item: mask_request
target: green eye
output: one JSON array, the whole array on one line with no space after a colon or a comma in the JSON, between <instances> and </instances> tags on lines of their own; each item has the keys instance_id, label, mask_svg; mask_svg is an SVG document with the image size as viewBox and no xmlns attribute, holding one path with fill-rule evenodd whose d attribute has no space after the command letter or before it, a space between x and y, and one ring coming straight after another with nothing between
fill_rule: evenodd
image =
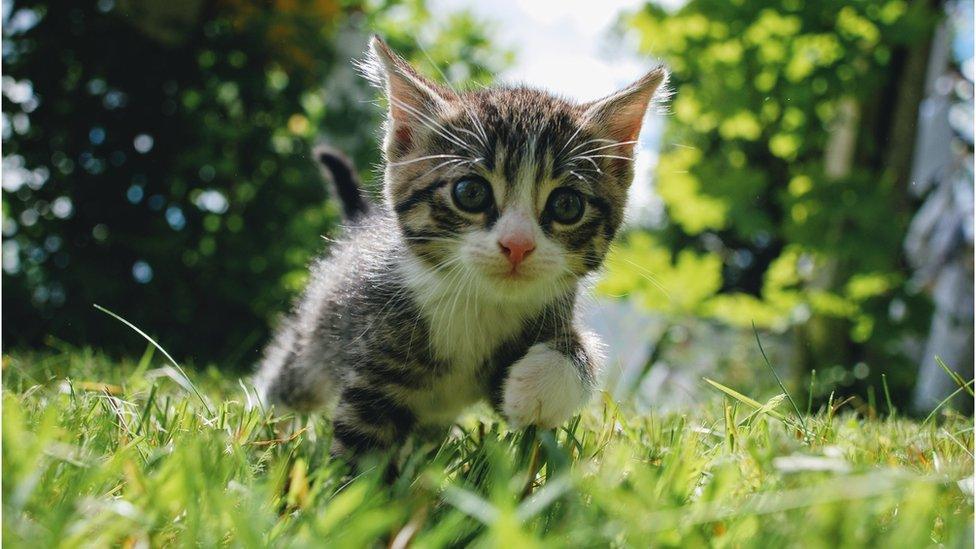
<instances>
[{"instance_id":1,"label":"green eye","mask_svg":"<svg viewBox=\"0 0 976 549\"><path fill-rule=\"evenodd\" d=\"M583 196L578 192L572 189L566 188L560 188L553 191L549 197L546 206L546 211L551 219L563 224L573 224L580 220L583 214L584 208Z\"/></svg>"},{"instance_id":2,"label":"green eye","mask_svg":"<svg viewBox=\"0 0 976 549\"><path fill-rule=\"evenodd\" d=\"M452 196L457 206L462 210L471 213L479 213L488 209L492 203L492 194L490 186L485 180L474 177L469 177L457 181L454 185L452 191Z\"/></svg>"}]
</instances>

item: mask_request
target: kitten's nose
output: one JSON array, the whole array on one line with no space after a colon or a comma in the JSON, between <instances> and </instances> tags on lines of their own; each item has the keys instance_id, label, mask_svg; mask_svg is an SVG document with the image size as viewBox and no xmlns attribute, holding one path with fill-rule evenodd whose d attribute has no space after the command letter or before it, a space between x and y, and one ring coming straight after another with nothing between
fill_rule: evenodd
<instances>
[{"instance_id":1,"label":"kitten's nose","mask_svg":"<svg viewBox=\"0 0 976 549\"><path fill-rule=\"evenodd\" d=\"M535 248L534 238L530 235L514 233L501 237L498 242L501 251L507 258L513 268L518 266Z\"/></svg>"}]
</instances>

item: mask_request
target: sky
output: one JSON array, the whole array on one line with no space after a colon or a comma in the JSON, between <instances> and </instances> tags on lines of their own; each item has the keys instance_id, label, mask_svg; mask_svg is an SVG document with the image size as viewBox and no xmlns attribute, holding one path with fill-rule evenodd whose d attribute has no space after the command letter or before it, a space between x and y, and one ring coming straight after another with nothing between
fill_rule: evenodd
<instances>
[{"instance_id":1,"label":"sky","mask_svg":"<svg viewBox=\"0 0 976 549\"><path fill-rule=\"evenodd\" d=\"M493 25L492 35L498 44L516 51L515 65L501 75L503 80L543 87L577 99L595 99L633 81L652 66L653 61L626 52L626 48L615 48L607 35L620 13L638 9L644 2L633 0L495 0L488 2L473 2L469 0L433 0L432 5L450 10L468 9Z\"/></svg>"},{"instance_id":2,"label":"sky","mask_svg":"<svg viewBox=\"0 0 976 549\"><path fill-rule=\"evenodd\" d=\"M627 37L611 36L612 26L622 12L637 10L646 2L636 0L496 0L476 2L469 0L431 0L434 9L456 10L467 9L493 25L491 35L498 45L515 51L514 65L498 77L504 82L519 83L546 89L571 98L585 101L602 97L634 81L655 65L656 59L638 56L627 43ZM653 194L650 180L666 115L652 111L646 120L635 162L636 179L632 188L628 219L642 224L656 222L661 217L661 204ZM683 0L663 0L660 5L677 7Z\"/></svg>"}]
</instances>

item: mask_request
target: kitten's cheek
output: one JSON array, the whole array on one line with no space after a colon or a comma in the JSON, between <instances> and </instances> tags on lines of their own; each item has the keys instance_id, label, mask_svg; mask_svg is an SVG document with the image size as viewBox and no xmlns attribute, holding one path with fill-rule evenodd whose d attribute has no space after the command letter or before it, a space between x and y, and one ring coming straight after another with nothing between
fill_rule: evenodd
<instances>
[{"instance_id":1,"label":"kitten's cheek","mask_svg":"<svg viewBox=\"0 0 976 549\"><path fill-rule=\"evenodd\" d=\"M466 243L461 247L460 256L460 261L467 265L472 265L479 273L488 278L492 278L503 275L509 271L508 263L498 251L497 248L484 243L473 242L475 243Z\"/></svg>"},{"instance_id":2,"label":"kitten's cheek","mask_svg":"<svg viewBox=\"0 0 976 549\"><path fill-rule=\"evenodd\" d=\"M486 275L491 272L491 257L489 257L475 246L471 245L462 245L457 252L457 259L463 266L473 267L473 270Z\"/></svg>"}]
</instances>

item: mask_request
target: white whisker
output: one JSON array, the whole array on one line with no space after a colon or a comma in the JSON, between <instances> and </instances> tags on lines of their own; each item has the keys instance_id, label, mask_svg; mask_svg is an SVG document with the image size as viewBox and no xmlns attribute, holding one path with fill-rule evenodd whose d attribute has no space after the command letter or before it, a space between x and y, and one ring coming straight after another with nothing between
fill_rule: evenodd
<instances>
[{"instance_id":1,"label":"white whisker","mask_svg":"<svg viewBox=\"0 0 976 549\"><path fill-rule=\"evenodd\" d=\"M390 166L398 166L407 165L425 160L443 158L465 159L465 157L459 155L449 154L438 154L434 155L429 155L402 161L394 162L389 163Z\"/></svg>"},{"instance_id":2,"label":"white whisker","mask_svg":"<svg viewBox=\"0 0 976 549\"><path fill-rule=\"evenodd\" d=\"M419 180L424 178L430 174L445 166L454 164L448 172L462 165L466 164L470 164L478 162L482 160L480 158L471 160L469 159L459 159L449 160L442 163L429 170L420 176L415 179Z\"/></svg>"},{"instance_id":3,"label":"white whisker","mask_svg":"<svg viewBox=\"0 0 976 549\"><path fill-rule=\"evenodd\" d=\"M624 160L631 161L635 160L631 157L627 157L615 155L588 155L586 156L579 156L578 158L588 159L595 158L608 158Z\"/></svg>"},{"instance_id":4,"label":"white whisker","mask_svg":"<svg viewBox=\"0 0 976 549\"><path fill-rule=\"evenodd\" d=\"M615 140L602 138L594 138L578 144L569 151L569 153L573 153L583 147L592 143L609 143L613 144L617 143Z\"/></svg>"},{"instance_id":5,"label":"white whisker","mask_svg":"<svg viewBox=\"0 0 976 549\"><path fill-rule=\"evenodd\" d=\"M574 176L583 181L587 182L591 184L595 184L596 182L590 178L587 177L576 171L572 170L569 173Z\"/></svg>"},{"instance_id":6,"label":"white whisker","mask_svg":"<svg viewBox=\"0 0 976 549\"><path fill-rule=\"evenodd\" d=\"M578 135L583 129L583 125L580 125L576 130L564 144L563 146L555 156L558 158L572 142Z\"/></svg>"},{"instance_id":7,"label":"white whisker","mask_svg":"<svg viewBox=\"0 0 976 549\"><path fill-rule=\"evenodd\" d=\"M637 140L629 140L631 141L613 142L611 144L593 148L583 152L579 153L574 156L583 156L593 152L615 147L639 143Z\"/></svg>"},{"instance_id":8,"label":"white whisker","mask_svg":"<svg viewBox=\"0 0 976 549\"><path fill-rule=\"evenodd\" d=\"M602 175L603 173L602 169L601 169L596 161L589 157L577 157L570 160L580 159L589 161L592 165L597 174Z\"/></svg>"},{"instance_id":9,"label":"white whisker","mask_svg":"<svg viewBox=\"0 0 976 549\"><path fill-rule=\"evenodd\" d=\"M484 148L487 154L488 148L488 137L480 121L469 105L462 102L462 106L466 111L475 127L480 131L481 135L479 136L468 130L460 128L458 130L470 134L477 139ZM431 65L437 70L444 82L455 95L460 97L460 94L437 63L433 60L426 49L418 43L418 46Z\"/></svg>"},{"instance_id":10,"label":"white whisker","mask_svg":"<svg viewBox=\"0 0 976 549\"><path fill-rule=\"evenodd\" d=\"M471 146L471 145L455 134L452 133L446 128L431 117L423 113L411 106L391 96L390 100L396 105L405 110L416 118L426 127L437 134L472 154L476 153Z\"/></svg>"}]
</instances>

